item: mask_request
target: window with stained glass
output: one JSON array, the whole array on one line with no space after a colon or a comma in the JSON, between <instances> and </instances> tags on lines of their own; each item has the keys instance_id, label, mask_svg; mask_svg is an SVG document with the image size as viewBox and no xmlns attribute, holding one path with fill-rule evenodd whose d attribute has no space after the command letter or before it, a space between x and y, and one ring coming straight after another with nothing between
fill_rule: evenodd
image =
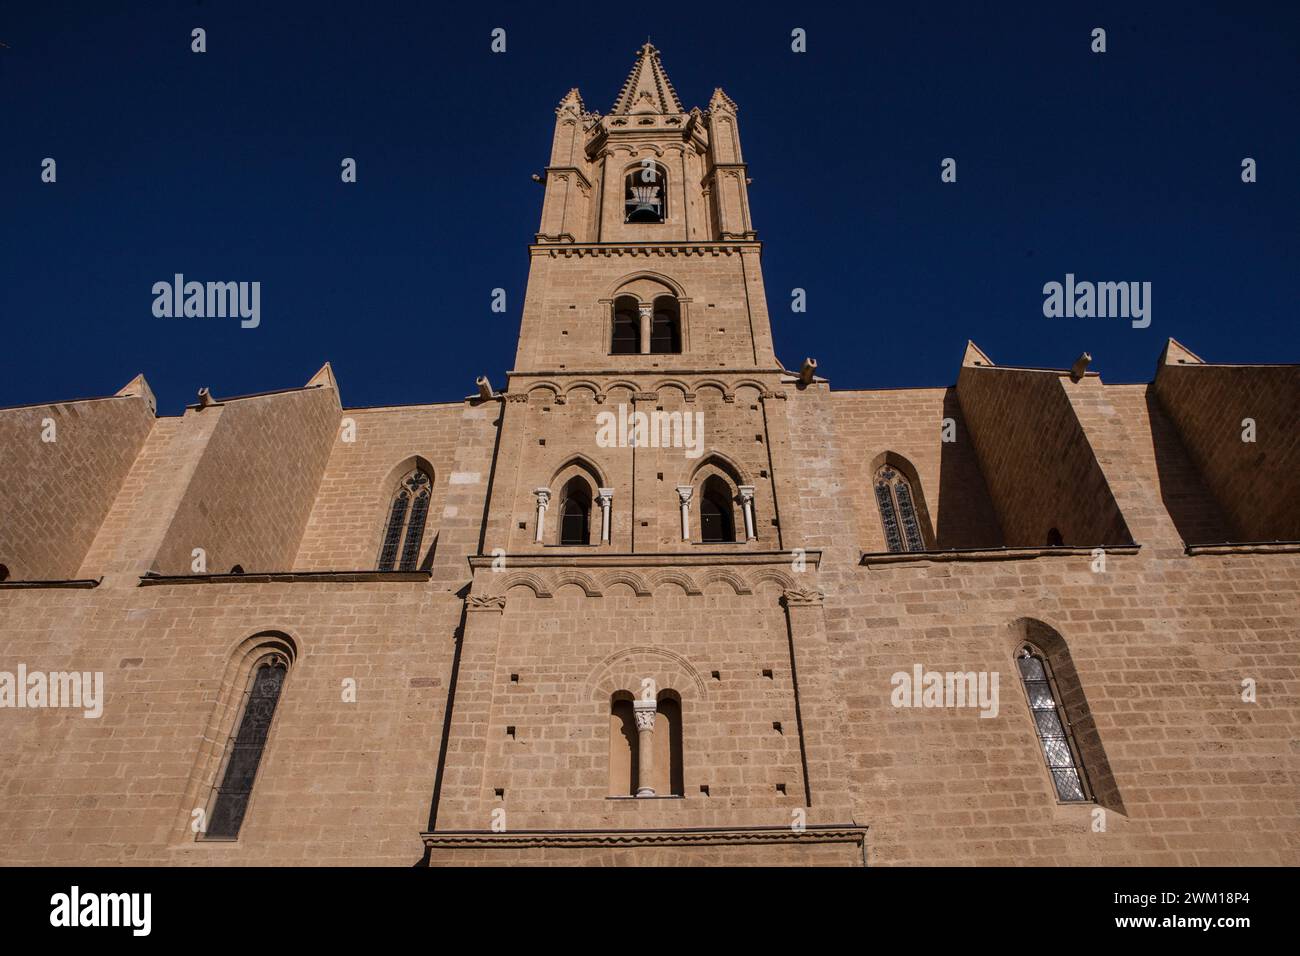
<instances>
[{"instance_id":1,"label":"window with stained glass","mask_svg":"<svg viewBox=\"0 0 1300 956\"><path fill-rule=\"evenodd\" d=\"M405 476L399 484L389 508L388 519L378 563L378 570L385 571L398 570L405 571L416 570L420 556L419 552L431 500L432 482L428 474L417 468Z\"/></svg>"},{"instance_id":2,"label":"window with stained glass","mask_svg":"<svg viewBox=\"0 0 1300 956\"><path fill-rule=\"evenodd\" d=\"M1058 798L1066 802L1085 802L1091 799L1086 777L1068 718L1061 703L1060 693L1045 655L1032 645L1023 645L1018 653L1017 662L1043 755Z\"/></svg>"},{"instance_id":3,"label":"window with stained glass","mask_svg":"<svg viewBox=\"0 0 1300 956\"><path fill-rule=\"evenodd\" d=\"M875 477L875 493L881 517L887 548L890 552L925 551L924 539L916 512L911 486L905 476L896 468L887 465L879 469Z\"/></svg>"},{"instance_id":4,"label":"window with stained glass","mask_svg":"<svg viewBox=\"0 0 1300 956\"><path fill-rule=\"evenodd\" d=\"M245 816L287 671L288 660L278 653L265 659L255 668L247 689L235 731L228 740L218 784L214 789L204 839L233 840L237 838Z\"/></svg>"}]
</instances>

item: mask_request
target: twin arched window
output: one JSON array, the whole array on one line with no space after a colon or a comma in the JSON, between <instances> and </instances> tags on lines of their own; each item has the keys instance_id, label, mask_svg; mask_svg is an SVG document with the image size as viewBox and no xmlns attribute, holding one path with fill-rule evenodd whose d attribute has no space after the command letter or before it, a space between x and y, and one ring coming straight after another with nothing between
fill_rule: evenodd
<instances>
[{"instance_id":1,"label":"twin arched window","mask_svg":"<svg viewBox=\"0 0 1300 956\"><path fill-rule=\"evenodd\" d=\"M925 544L917 514L912 488L906 477L896 467L886 464L877 471L874 482L876 498L880 513L887 547L890 552L925 551Z\"/></svg>"},{"instance_id":2,"label":"twin arched window","mask_svg":"<svg viewBox=\"0 0 1300 956\"><path fill-rule=\"evenodd\" d=\"M388 513L388 519L378 562L378 571L405 571L416 570L420 556L420 549L432 493L432 481L430 475L418 466L402 478L393 496Z\"/></svg>"},{"instance_id":3,"label":"twin arched window","mask_svg":"<svg viewBox=\"0 0 1300 956\"><path fill-rule=\"evenodd\" d=\"M620 691L612 696L610 709L609 795L618 797L635 796L684 796L682 717L681 701L675 691L664 690L659 693L648 721L644 711L638 723L637 707L630 692ZM650 766L643 771L641 764L641 737L643 733L650 735L646 750L650 758Z\"/></svg>"},{"instance_id":4,"label":"twin arched window","mask_svg":"<svg viewBox=\"0 0 1300 956\"><path fill-rule=\"evenodd\" d=\"M610 345L611 354L676 354L682 351L681 315L680 302L672 295L658 295L650 306L645 306L635 296L622 295L615 298Z\"/></svg>"},{"instance_id":5,"label":"twin arched window","mask_svg":"<svg viewBox=\"0 0 1300 956\"><path fill-rule=\"evenodd\" d=\"M625 223L652 224L665 222L667 214L667 175L663 166L647 159L630 167L625 177Z\"/></svg>"}]
</instances>

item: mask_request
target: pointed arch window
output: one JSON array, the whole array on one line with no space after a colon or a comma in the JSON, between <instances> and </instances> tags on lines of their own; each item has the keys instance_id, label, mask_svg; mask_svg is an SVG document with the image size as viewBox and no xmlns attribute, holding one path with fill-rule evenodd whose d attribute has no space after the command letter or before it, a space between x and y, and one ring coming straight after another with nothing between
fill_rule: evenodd
<instances>
[{"instance_id":1,"label":"pointed arch window","mask_svg":"<svg viewBox=\"0 0 1300 956\"><path fill-rule=\"evenodd\" d=\"M615 300L610 354L639 354L641 350L640 320L637 299L629 296L621 296Z\"/></svg>"},{"instance_id":2,"label":"pointed arch window","mask_svg":"<svg viewBox=\"0 0 1300 956\"><path fill-rule=\"evenodd\" d=\"M383 571L399 570L404 571L416 570L429 507L431 502L432 480L424 470L416 468L401 479L392 499L377 569Z\"/></svg>"},{"instance_id":3,"label":"pointed arch window","mask_svg":"<svg viewBox=\"0 0 1300 956\"><path fill-rule=\"evenodd\" d=\"M714 543L735 542L735 535L733 505L733 493L729 484L721 476L714 474L705 481L701 491L700 512L701 540L705 543Z\"/></svg>"},{"instance_id":4,"label":"pointed arch window","mask_svg":"<svg viewBox=\"0 0 1300 956\"><path fill-rule=\"evenodd\" d=\"M253 670L244 698L235 731L227 742L218 784L214 789L204 839L215 840L237 840L250 799L288 669L288 660L283 654L275 653L263 659Z\"/></svg>"},{"instance_id":5,"label":"pointed arch window","mask_svg":"<svg viewBox=\"0 0 1300 956\"><path fill-rule=\"evenodd\" d=\"M876 472L875 490L887 546L889 552L924 551L925 546L916 512L912 489L906 477L898 469L886 464Z\"/></svg>"},{"instance_id":6,"label":"pointed arch window","mask_svg":"<svg viewBox=\"0 0 1300 956\"><path fill-rule=\"evenodd\" d=\"M664 167L648 159L631 167L625 176L625 223L662 223L666 221L667 201L667 177Z\"/></svg>"},{"instance_id":7,"label":"pointed arch window","mask_svg":"<svg viewBox=\"0 0 1300 956\"><path fill-rule=\"evenodd\" d=\"M1017 652L1017 663L1045 761L1059 800L1066 802L1090 802L1092 797L1070 722L1061 703L1061 694L1045 654L1034 645L1026 643Z\"/></svg>"},{"instance_id":8,"label":"pointed arch window","mask_svg":"<svg viewBox=\"0 0 1300 956\"><path fill-rule=\"evenodd\" d=\"M591 489L582 478L575 476L566 483L561 496L559 541L560 545L585 545L590 543L590 518L592 507L592 498Z\"/></svg>"},{"instance_id":9,"label":"pointed arch window","mask_svg":"<svg viewBox=\"0 0 1300 956\"><path fill-rule=\"evenodd\" d=\"M681 352L681 332L680 309L677 299L672 296L660 296L654 300L651 334L650 352L658 354L675 354Z\"/></svg>"}]
</instances>

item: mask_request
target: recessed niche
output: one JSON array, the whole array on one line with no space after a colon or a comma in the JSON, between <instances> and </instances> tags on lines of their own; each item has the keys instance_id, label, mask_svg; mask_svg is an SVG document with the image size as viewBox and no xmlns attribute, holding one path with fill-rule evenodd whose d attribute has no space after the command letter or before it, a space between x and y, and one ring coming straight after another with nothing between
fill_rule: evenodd
<instances>
[{"instance_id":1,"label":"recessed niche","mask_svg":"<svg viewBox=\"0 0 1300 956\"><path fill-rule=\"evenodd\" d=\"M767 679L773 679L773 669L762 669L762 676Z\"/></svg>"}]
</instances>

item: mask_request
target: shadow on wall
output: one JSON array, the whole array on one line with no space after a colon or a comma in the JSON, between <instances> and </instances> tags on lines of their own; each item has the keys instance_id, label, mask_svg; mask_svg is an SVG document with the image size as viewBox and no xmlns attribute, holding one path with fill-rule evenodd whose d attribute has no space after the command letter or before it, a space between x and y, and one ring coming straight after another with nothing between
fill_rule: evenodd
<instances>
[{"instance_id":1,"label":"shadow on wall","mask_svg":"<svg viewBox=\"0 0 1300 956\"><path fill-rule=\"evenodd\" d=\"M1147 387L1145 395L1161 498L1166 510L1185 545L1218 543L1231 540L1230 529L1225 515L1192 460L1176 428L1163 409L1152 384Z\"/></svg>"},{"instance_id":2,"label":"shadow on wall","mask_svg":"<svg viewBox=\"0 0 1300 956\"><path fill-rule=\"evenodd\" d=\"M956 441L941 443L939 478L938 515L932 547L939 550L1002 547L1004 539L983 474L980 469L973 444L963 418L955 386L944 390L943 417L956 423Z\"/></svg>"}]
</instances>

